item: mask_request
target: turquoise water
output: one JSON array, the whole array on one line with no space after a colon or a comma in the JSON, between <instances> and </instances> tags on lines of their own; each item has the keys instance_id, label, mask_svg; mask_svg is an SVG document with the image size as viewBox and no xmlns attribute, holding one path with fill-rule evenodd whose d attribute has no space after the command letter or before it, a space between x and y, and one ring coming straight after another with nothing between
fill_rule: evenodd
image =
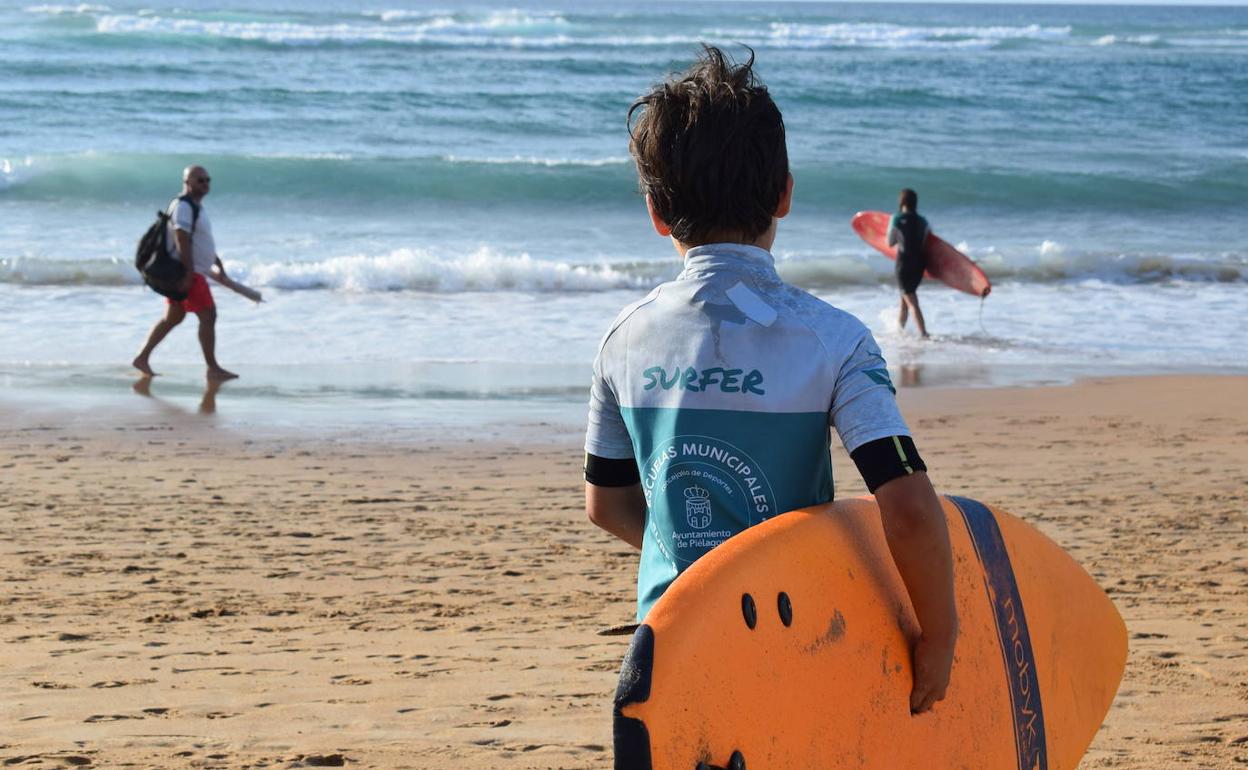
<instances>
[{"instance_id":1,"label":"turquoise water","mask_svg":"<svg viewBox=\"0 0 1248 770\"><path fill-rule=\"evenodd\" d=\"M1244 370L1244 290L1248 277L1248 8L904 5L845 3L383 3L195 3L0 4L0 367L125 366L160 307L128 266L136 238L177 189L182 166L202 162L215 180L207 204L226 264L271 300L254 311L222 297L222 360L241 369L279 362L311 371L351 361L430 372L470 395L485 366L560 373L541 385L576 399L598 338L618 307L678 271L670 247L649 230L627 155L626 113L633 98L666 73L688 65L700 41L756 48L759 70L786 117L797 198L775 247L784 276L863 316L895 363L987 372L978 381L1018 380L1021 372L1218 370ZM936 231L980 262L997 285L985 306L934 286L923 290L937 343L921 347L896 330L889 264L859 242L847 225L856 209L888 209L905 185L915 187ZM180 330L156 356L174 366L192 366L198 356L192 333Z\"/></svg>"}]
</instances>

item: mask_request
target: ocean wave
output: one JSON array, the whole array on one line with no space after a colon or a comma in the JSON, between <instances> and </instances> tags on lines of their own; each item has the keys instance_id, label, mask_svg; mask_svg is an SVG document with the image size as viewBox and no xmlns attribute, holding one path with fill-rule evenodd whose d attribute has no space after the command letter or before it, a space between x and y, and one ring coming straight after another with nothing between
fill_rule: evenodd
<instances>
[{"instance_id":1,"label":"ocean wave","mask_svg":"<svg viewBox=\"0 0 1248 770\"><path fill-rule=\"evenodd\" d=\"M525 29L551 26L566 27L570 23L560 12L514 9L507 9L488 12L476 19L449 11L431 10L389 9L391 10L365 11L361 14L367 18L376 18L388 23L417 21L426 22L435 27L448 27L459 26L472 29Z\"/></svg>"},{"instance_id":2,"label":"ocean wave","mask_svg":"<svg viewBox=\"0 0 1248 770\"><path fill-rule=\"evenodd\" d=\"M452 154L412 157L361 157L346 153L264 153L247 155L96 153L0 158L0 200L146 204L167 198L176 189L182 168L195 161L213 172L217 193L280 208L298 200L300 206L330 212L340 206L363 204L411 205L422 201L524 206L541 204L588 203L631 204L638 196L635 173L627 156L576 157L528 155ZM893 168L795 160L793 167L802 205L854 210L866 200L887 199L901 186L941 190L942 205L997 212L1034 210L1067 211L1094 207L1102 211L1204 211L1215 206L1237 211L1248 192L1248 162L1238 148L1184 172L1158 176L1110 172L1008 168Z\"/></svg>"},{"instance_id":3,"label":"ocean wave","mask_svg":"<svg viewBox=\"0 0 1248 770\"><path fill-rule=\"evenodd\" d=\"M286 290L326 289L362 293L400 291L421 291L447 293L486 291L582 292L644 287L655 276L649 271L637 271L610 265L571 264L567 262L536 260L527 254L506 255L485 247L460 258L438 256L423 250L402 249L380 256L354 255L307 263L290 262L262 264L245 269L246 279L262 286Z\"/></svg>"},{"instance_id":4,"label":"ocean wave","mask_svg":"<svg viewBox=\"0 0 1248 770\"><path fill-rule=\"evenodd\" d=\"M594 159L549 158L515 155L507 157L484 157L462 156L452 154L439 157L442 161L452 164L501 165L509 165L544 167L597 167L627 165L631 163L631 158L623 156L618 156Z\"/></svg>"},{"instance_id":5,"label":"ocean wave","mask_svg":"<svg viewBox=\"0 0 1248 770\"><path fill-rule=\"evenodd\" d=\"M1072 28L1037 25L1007 26L913 26L885 23L815 23L772 21L763 29L710 27L658 34L615 31L619 20L609 17L589 18L585 24L573 23L560 13L512 9L473 14L410 10L368 11L359 19L257 20L246 21L205 19L187 15L107 13L98 15L95 27L100 34L140 36L184 36L286 46L337 44L437 45L459 47L557 48L587 46L619 48L642 48L693 45L709 40L735 40L761 48L987 48L1014 41L1063 41L1070 37Z\"/></svg>"},{"instance_id":6,"label":"ocean wave","mask_svg":"<svg viewBox=\"0 0 1248 770\"><path fill-rule=\"evenodd\" d=\"M1190 36L1170 38L1167 42L1173 46L1204 49L1233 49L1238 52L1248 46L1248 39L1236 37L1225 37L1215 36L1205 37Z\"/></svg>"},{"instance_id":7,"label":"ocean wave","mask_svg":"<svg viewBox=\"0 0 1248 770\"><path fill-rule=\"evenodd\" d=\"M1056 41L1070 38L1071 27L1045 27L1038 25L1012 26L924 27L884 23L845 23L823 24L772 22L763 40L770 45L796 48L857 47L900 49L909 48L981 48L994 46L1006 41L1026 40L1037 41ZM725 32L726 37L755 38L758 34L745 30Z\"/></svg>"},{"instance_id":8,"label":"ocean wave","mask_svg":"<svg viewBox=\"0 0 1248 770\"><path fill-rule=\"evenodd\" d=\"M672 262L627 262L616 264L574 264L569 262L537 260L526 254L509 255L484 247L463 256L439 255L426 250L402 248L382 255L349 255L308 262L260 262L252 264L227 261L227 270L238 279L253 286L288 291L330 290L352 293L372 293L404 291L447 293L503 291L556 292L584 292L646 288L673 274ZM21 257L0 260L0 284L32 286L116 286L139 285L141 281L132 263L119 259L97 260L72 260Z\"/></svg>"},{"instance_id":9,"label":"ocean wave","mask_svg":"<svg viewBox=\"0 0 1248 770\"><path fill-rule=\"evenodd\" d=\"M83 3L76 5L55 5L51 4L28 6L22 9L27 13L51 15L55 16L66 15L91 15L110 12L111 8L107 6Z\"/></svg>"},{"instance_id":10,"label":"ocean wave","mask_svg":"<svg viewBox=\"0 0 1248 770\"><path fill-rule=\"evenodd\" d=\"M299 11L281 14L249 11L242 18L178 9L129 11L98 3L30 5L23 10L34 14L82 18L93 22L98 34L138 39L185 38L277 46L383 45L482 48L552 49L589 47L648 48L694 45L703 41L735 41L766 49L1010 49L1031 44L1126 45L1148 46L1239 47L1248 42L1243 30L1234 28L1167 28L1166 34L1100 28L1076 31L1071 25L1019 24L938 24L789 20L780 12L752 26L729 26L710 16L703 24L679 13L669 18L581 9L574 15L561 11L513 8L468 11L451 8Z\"/></svg>"},{"instance_id":11,"label":"ocean wave","mask_svg":"<svg viewBox=\"0 0 1248 770\"><path fill-rule=\"evenodd\" d=\"M994 282L1011 281L1046 284L1088 281L1125 284L1155 284L1179 281L1229 283L1248 282L1248 255L1221 255L1209 258L1155 254L1128 254L1098 251L1075 251L1049 239L1034 247L1002 250L992 246L976 247L966 243L956 244L957 248L976 262ZM884 260L864 246L864 251L821 257L805 256L778 260L776 269L787 281L811 290L829 290L848 285L894 284L893 263Z\"/></svg>"},{"instance_id":12,"label":"ocean wave","mask_svg":"<svg viewBox=\"0 0 1248 770\"><path fill-rule=\"evenodd\" d=\"M177 188L182 168L194 161L210 169L217 192L254 199L312 202L329 207L341 203L397 202L408 203L419 200L497 202L601 200L624 201L636 196L635 178L628 160L621 156L592 158L525 156L500 157L451 155L408 158L357 158L345 153L279 153L236 156L89 153L0 159L0 199L143 203L166 198Z\"/></svg>"},{"instance_id":13,"label":"ocean wave","mask_svg":"<svg viewBox=\"0 0 1248 770\"><path fill-rule=\"evenodd\" d=\"M372 21L301 21L281 20L225 21L191 17L136 14L106 14L96 20L96 31L104 35L145 36L155 35L219 39L287 46L314 46L324 44L433 44L461 46L555 47L574 43L574 38L566 33L570 25L563 16L515 9L490 12L476 15L466 14L381 13Z\"/></svg>"},{"instance_id":14,"label":"ocean wave","mask_svg":"<svg viewBox=\"0 0 1248 770\"><path fill-rule=\"evenodd\" d=\"M236 278L255 287L286 291L329 291L364 294L403 291L447 293L517 291L537 293L576 293L624 290L643 291L674 276L679 267L670 260L642 260L599 262L536 259L527 254L510 254L484 246L465 255L442 254L423 249L401 248L379 255L353 254L313 261L227 262L227 267ZM994 282L1011 281L1046 284L1095 280L1123 284L1152 284L1173 282L1248 283L1248 254L1204 258L1154 254L1123 254L1073 251L1051 240L1034 247L1007 251L961 243L957 247L976 260ZM821 255L779 253L776 268L787 281L810 290L832 290L849 286L893 285L892 264L864 247L835 254ZM24 257L0 260L0 284L32 286L123 286L141 283L129 260L62 260Z\"/></svg>"},{"instance_id":15,"label":"ocean wave","mask_svg":"<svg viewBox=\"0 0 1248 770\"><path fill-rule=\"evenodd\" d=\"M141 281L132 262L124 262L120 260L67 260L18 257L10 259L0 259L0 283L25 286L115 286L138 285Z\"/></svg>"},{"instance_id":16,"label":"ocean wave","mask_svg":"<svg viewBox=\"0 0 1248 770\"><path fill-rule=\"evenodd\" d=\"M994 247L975 248L964 242L954 246L975 260L994 282L1013 280L1036 283L1054 283L1095 280L1111 283L1162 283L1178 281L1236 283L1248 281L1248 255L1228 254L1204 257L1141 253L1125 253L1073 250L1056 241L1046 240L1033 250L1004 252Z\"/></svg>"},{"instance_id":17,"label":"ocean wave","mask_svg":"<svg viewBox=\"0 0 1248 770\"><path fill-rule=\"evenodd\" d=\"M1149 35L1121 36L1109 34L1100 37L1093 41L1093 45L1100 46L1111 46L1123 44L1148 47L1154 47L1162 45L1162 38L1158 35Z\"/></svg>"}]
</instances>

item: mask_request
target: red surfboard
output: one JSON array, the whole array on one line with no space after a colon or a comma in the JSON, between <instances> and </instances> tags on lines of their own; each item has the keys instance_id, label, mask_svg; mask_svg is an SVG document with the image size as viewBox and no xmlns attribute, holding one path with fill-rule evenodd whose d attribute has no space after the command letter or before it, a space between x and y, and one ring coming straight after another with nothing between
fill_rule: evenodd
<instances>
[{"instance_id":1,"label":"red surfboard","mask_svg":"<svg viewBox=\"0 0 1248 770\"><path fill-rule=\"evenodd\" d=\"M955 289L979 297L985 297L991 292L991 285L987 276L975 262L932 232L927 241L927 263L926 276L938 280ZM888 232L891 215L881 211L865 211L856 213L850 225L864 241L889 258L896 260L896 249L888 244Z\"/></svg>"}]
</instances>

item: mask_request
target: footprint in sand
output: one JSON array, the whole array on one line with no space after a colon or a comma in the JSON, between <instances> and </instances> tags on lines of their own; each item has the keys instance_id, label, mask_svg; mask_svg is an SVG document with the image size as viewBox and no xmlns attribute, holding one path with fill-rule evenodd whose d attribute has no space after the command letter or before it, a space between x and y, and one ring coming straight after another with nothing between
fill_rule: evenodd
<instances>
[{"instance_id":1,"label":"footprint in sand","mask_svg":"<svg viewBox=\"0 0 1248 770\"><path fill-rule=\"evenodd\" d=\"M134 685L150 684L155 682L155 679L134 679L132 680L112 680L99 682L89 685L93 688L102 689L119 688Z\"/></svg>"},{"instance_id":2,"label":"footprint in sand","mask_svg":"<svg viewBox=\"0 0 1248 770\"><path fill-rule=\"evenodd\" d=\"M303 766L316 767L340 767L344 766L348 760L343 754L330 754L326 755L312 755L302 756L299 761Z\"/></svg>"}]
</instances>

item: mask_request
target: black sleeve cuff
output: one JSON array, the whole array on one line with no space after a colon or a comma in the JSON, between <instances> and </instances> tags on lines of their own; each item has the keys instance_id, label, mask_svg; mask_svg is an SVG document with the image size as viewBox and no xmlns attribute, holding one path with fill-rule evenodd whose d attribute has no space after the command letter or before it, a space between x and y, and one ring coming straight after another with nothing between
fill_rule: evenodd
<instances>
[{"instance_id":1,"label":"black sleeve cuff","mask_svg":"<svg viewBox=\"0 0 1248 770\"><path fill-rule=\"evenodd\" d=\"M920 471L926 471L926 466L919 455L912 439L908 436L892 436L871 441L860 446L852 452L851 456L871 493L893 479Z\"/></svg>"},{"instance_id":2,"label":"black sleeve cuff","mask_svg":"<svg viewBox=\"0 0 1248 770\"><path fill-rule=\"evenodd\" d=\"M623 459L604 458L587 453L585 459L584 474L586 482L596 486L607 487L623 487L640 483L639 470L635 460L631 458Z\"/></svg>"}]
</instances>

